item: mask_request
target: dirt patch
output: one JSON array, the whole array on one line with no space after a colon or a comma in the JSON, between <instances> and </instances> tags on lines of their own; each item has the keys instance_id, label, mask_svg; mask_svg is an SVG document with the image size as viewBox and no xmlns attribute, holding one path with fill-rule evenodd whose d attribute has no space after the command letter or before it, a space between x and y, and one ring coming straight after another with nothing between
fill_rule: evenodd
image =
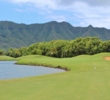
<instances>
[{"instance_id":1,"label":"dirt patch","mask_svg":"<svg viewBox=\"0 0 110 100\"><path fill-rule=\"evenodd\" d=\"M104 57L105 60L110 60L110 57Z\"/></svg>"}]
</instances>

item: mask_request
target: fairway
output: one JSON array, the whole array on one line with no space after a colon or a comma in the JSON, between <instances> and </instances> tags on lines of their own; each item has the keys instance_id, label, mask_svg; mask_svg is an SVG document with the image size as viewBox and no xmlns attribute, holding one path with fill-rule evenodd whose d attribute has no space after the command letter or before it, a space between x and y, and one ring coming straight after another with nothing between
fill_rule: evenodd
<instances>
[{"instance_id":1,"label":"fairway","mask_svg":"<svg viewBox=\"0 0 110 100\"><path fill-rule=\"evenodd\" d=\"M52 67L56 67L61 66L61 68L68 68L70 71L55 74L45 75L34 77L18 79L2 81L0 81L0 100L110 100L110 94L109 96L110 90L110 61L105 59L105 57L109 57L110 55L110 53L99 53L101 54L91 55L93 56L87 55L81 55L76 57L68 58L53 58L44 56L34 55L27 56L21 57L17 59L19 64L41 65L43 65Z\"/></svg>"}]
</instances>

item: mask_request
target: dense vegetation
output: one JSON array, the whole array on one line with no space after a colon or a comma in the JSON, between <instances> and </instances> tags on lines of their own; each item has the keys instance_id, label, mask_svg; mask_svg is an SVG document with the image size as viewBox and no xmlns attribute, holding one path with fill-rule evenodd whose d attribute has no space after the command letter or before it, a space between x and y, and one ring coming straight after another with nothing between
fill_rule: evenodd
<instances>
[{"instance_id":1,"label":"dense vegetation","mask_svg":"<svg viewBox=\"0 0 110 100\"><path fill-rule=\"evenodd\" d=\"M33 54L34 55L42 55L56 57L62 58L67 57L71 57L84 54L89 55L91 55L103 52L110 52L110 40L106 41L103 41L96 37L88 37L84 38L78 38L74 40L69 41L65 40L55 40L48 42L42 42L36 43L32 45L28 46L30 47L25 47L18 49L9 49L5 54L8 56L15 57L19 57L21 56Z\"/></svg>"},{"instance_id":2,"label":"dense vegetation","mask_svg":"<svg viewBox=\"0 0 110 100\"><path fill-rule=\"evenodd\" d=\"M0 21L0 49L7 49L11 47L12 48L17 48L25 46L29 46L31 44L38 42L44 42L52 40L56 40L60 39L67 40L71 40L75 39L79 37L96 36L103 40L109 40L110 38L110 31L109 29L101 28L95 28L92 26L91 25L87 27L74 27L68 23L67 22L63 22L59 23L54 21L42 24L33 24L29 25L23 24L18 24L13 22L5 21Z\"/></svg>"},{"instance_id":3,"label":"dense vegetation","mask_svg":"<svg viewBox=\"0 0 110 100\"><path fill-rule=\"evenodd\" d=\"M4 51L2 50L0 50L0 55L4 55Z\"/></svg>"}]
</instances>

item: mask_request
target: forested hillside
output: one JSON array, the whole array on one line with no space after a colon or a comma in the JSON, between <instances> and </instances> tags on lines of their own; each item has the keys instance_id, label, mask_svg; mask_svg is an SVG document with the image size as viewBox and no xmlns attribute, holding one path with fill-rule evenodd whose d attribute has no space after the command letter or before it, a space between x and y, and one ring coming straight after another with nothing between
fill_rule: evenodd
<instances>
[{"instance_id":1,"label":"forested hillside","mask_svg":"<svg viewBox=\"0 0 110 100\"><path fill-rule=\"evenodd\" d=\"M56 40L60 39L65 40L70 40L75 39L79 37L96 36L103 40L109 40L110 38L110 30L103 28L94 28L94 27L90 25L87 27L74 27L68 23L66 22L61 22L59 23L54 21L42 24L32 24L28 25L24 24L18 24L13 22L5 21L0 21L0 49L17 48L25 46L28 46L33 43L40 42L44 41L43 42L52 40Z\"/></svg>"}]
</instances>

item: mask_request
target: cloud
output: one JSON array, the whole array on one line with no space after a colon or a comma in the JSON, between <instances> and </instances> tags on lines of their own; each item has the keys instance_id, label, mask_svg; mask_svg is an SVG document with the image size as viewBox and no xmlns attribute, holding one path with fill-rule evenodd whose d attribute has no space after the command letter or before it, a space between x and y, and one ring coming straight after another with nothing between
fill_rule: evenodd
<instances>
[{"instance_id":1,"label":"cloud","mask_svg":"<svg viewBox=\"0 0 110 100\"><path fill-rule=\"evenodd\" d=\"M94 26L101 27L105 27L110 28L110 24L109 26L110 20L110 12L109 8L110 10L109 4L110 6L110 0L8 0L9 1L8 2L16 4L27 5L27 7L30 7L30 9L38 9L36 10L40 12L40 14L44 14L44 18L45 17L52 20L61 21L65 21L63 20L71 22L71 24L79 26L86 26L90 24L92 24ZM56 14L56 12L62 12L62 11L66 13L65 14L59 13L60 14ZM22 8L21 10L17 9L19 10L17 11L22 11ZM4 0L4 1L8 1L6 0ZM66 15L68 16L65 16ZM74 16L71 16L72 15Z\"/></svg>"},{"instance_id":2,"label":"cloud","mask_svg":"<svg viewBox=\"0 0 110 100\"><path fill-rule=\"evenodd\" d=\"M42 8L48 8L55 9L56 7L56 0L55 1L51 0L45 0L47 1L43 0L8 0L8 2L16 4L29 4L35 6L36 6L36 7L41 9ZM5 0L5 1L6 1L7 0Z\"/></svg>"},{"instance_id":3,"label":"cloud","mask_svg":"<svg viewBox=\"0 0 110 100\"><path fill-rule=\"evenodd\" d=\"M67 0L63 1L65 0L60 0L60 4L65 5L71 5L75 3L76 2L82 2L87 4L91 6L109 6L110 4L110 0Z\"/></svg>"},{"instance_id":4,"label":"cloud","mask_svg":"<svg viewBox=\"0 0 110 100\"><path fill-rule=\"evenodd\" d=\"M17 7L15 10L22 13L22 12L26 11L22 9L17 9Z\"/></svg>"},{"instance_id":5,"label":"cloud","mask_svg":"<svg viewBox=\"0 0 110 100\"><path fill-rule=\"evenodd\" d=\"M80 0L83 1L81 2L86 1L84 2L92 6L109 6L110 4L110 0Z\"/></svg>"},{"instance_id":6,"label":"cloud","mask_svg":"<svg viewBox=\"0 0 110 100\"><path fill-rule=\"evenodd\" d=\"M17 3L32 3L38 5L39 4L41 6L45 6L52 7L58 5L62 6L67 5L71 6L72 5L77 2L82 2L92 6L109 6L110 4L110 0L45 0L47 1L43 0L8 0L10 2ZM8 1L6 0L4 0L4 1Z\"/></svg>"},{"instance_id":7,"label":"cloud","mask_svg":"<svg viewBox=\"0 0 110 100\"><path fill-rule=\"evenodd\" d=\"M47 1L43 0L4 0L2 1L7 1L11 3L17 4L32 5L38 8L42 9L47 8L52 10L56 10L63 9L63 10L68 8L72 8L72 7L77 4L81 4L85 5L83 4L90 6L91 7L95 6L96 7L109 7L110 3L110 0L45 0Z\"/></svg>"},{"instance_id":8,"label":"cloud","mask_svg":"<svg viewBox=\"0 0 110 100\"><path fill-rule=\"evenodd\" d=\"M78 25L82 26L86 26L92 24L93 26L102 27L110 28L110 23L109 25L110 21L110 9L109 11L110 7L104 7L106 8L102 7L98 7L100 6L94 7L92 7L86 4L78 4L76 3L73 8L75 18L78 20Z\"/></svg>"}]
</instances>

